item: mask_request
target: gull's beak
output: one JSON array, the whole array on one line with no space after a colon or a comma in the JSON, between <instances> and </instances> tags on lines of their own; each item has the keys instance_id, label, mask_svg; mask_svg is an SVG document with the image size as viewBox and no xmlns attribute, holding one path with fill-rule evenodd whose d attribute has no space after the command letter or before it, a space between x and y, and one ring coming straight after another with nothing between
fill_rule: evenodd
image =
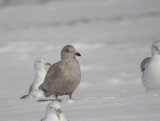
<instances>
[{"instance_id":1,"label":"gull's beak","mask_svg":"<svg viewBox=\"0 0 160 121\"><path fill-rule=\"evenodd\" d=\"M59 113L62 113L61 109L59 107L56 111Z\"/></svg>"},{"instance_id":2,"label":"gull's beak","mask_svg":"<svg viewBox=\"0 0 160 121\"><path fill-rule=\"evenodd\" d=\"M51 63L48 62L44 64L47 66L51 66Z\"/></svg>"},{"instance_id":3,"label":"gull's beak","mask_svg":"<svg viewBox=\"0 0 160 121\"><path fill-rule=\"evenodd\" d=\"M76 53L75 55L77 56L81 56L81 54L77 52Z\"/></svg>"}]
</instances>

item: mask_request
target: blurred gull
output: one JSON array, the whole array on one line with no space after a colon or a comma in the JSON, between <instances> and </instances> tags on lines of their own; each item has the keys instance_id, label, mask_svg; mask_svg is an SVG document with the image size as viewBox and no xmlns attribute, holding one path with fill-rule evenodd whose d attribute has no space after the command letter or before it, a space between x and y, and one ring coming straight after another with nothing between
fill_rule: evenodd
<instances>
[{"instance_id":1,"label":"blurred gull","mask_svg":"<svg viewBox=\"0 0 160 121\"><path fill-rule=\"evenodd\" d=\"M58 96L67 95L69 95L70 100L72 98L72 94L77 88L80 82L81 74L80 67L78 61L74 58L77 56L81 56L79 52L78 54L75 49L72 45L68 45L64 47L61 52L61 61L58 62L52 65L49 69L46 75L44 83L38 88L42 89L44 92L45 96L55 95L57 101L58 97Z\"/></svg>"},{"instance_id":2,"label":"blurred gull","mask_svg":"<svg viewBox=\"0 0 160 121\"><path fill-rule=\"evenodd\" d=\"M63 113L62 114L61 106L60 102L56 101L52 102L47 105L47 107L46 111L45 116L41 121L69 121Z\"/></svg>"},{"instance_id":3,"label":"blurred gull","mask_svg":"<svg viewBox=\"0 0 160 121\"><path fill-rule=\"evenodd\" d=\"M43 58L40 58L36 59L36 60L34 64L35 70L35 76L33 84L30 86L29 91L29 95L25 95L22 97L20 98L22 99L26 98L31 97L41 98L45 96L44 95L43 91L39 89L39 86L44 82L44 78L45 78L47 72L46 71L45 67L47 66L51 66L51 65L50 63L46 61L47 60Z\"/></svg>"},{"instance_id":4,"label":"blurred gull","mask_svg":"<svg viewBox=\"0 0 160 121\"><path fill-rule=\"evenodd\" d=\"M141 70L143 74L142 75L142 82L146 89L149 90L159 90L160 88L160 40L156 41L155 41L152 46L152 57L148 57L143 60L141 64Z\"/></svg>"}]
</instances>

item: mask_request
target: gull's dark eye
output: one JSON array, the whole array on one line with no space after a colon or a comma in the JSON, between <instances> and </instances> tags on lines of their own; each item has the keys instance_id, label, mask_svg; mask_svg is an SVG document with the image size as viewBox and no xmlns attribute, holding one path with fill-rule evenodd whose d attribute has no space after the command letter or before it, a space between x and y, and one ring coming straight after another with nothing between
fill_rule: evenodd
<instances>
[{"instance_id":1,"label":"gull's dark eye","mask_svg":"<svg viewBox=\"0 0 160 121\"><path fill-rule=\"evenodd\" d=\"M158 51L158 49L155 45L155 50Z\"/></svg>"},{"instance_id":2,"label":"gull's dark eye","mask_svg":"<svg viewBox=\"0 0 160 121\"><path fill-rule=\"evenodd\" d=\"M66 52L69 52L69 50L66 50Z\"/></svg>"}]
</instances>

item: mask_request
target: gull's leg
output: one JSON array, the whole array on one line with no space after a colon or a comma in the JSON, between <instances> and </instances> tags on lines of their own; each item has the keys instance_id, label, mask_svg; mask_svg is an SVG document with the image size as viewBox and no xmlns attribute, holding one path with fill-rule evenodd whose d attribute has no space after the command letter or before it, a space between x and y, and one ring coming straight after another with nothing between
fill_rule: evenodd
<instances>
[{"instance_id":1,"label":"gull's leg","mask_svg":"<svg viewBox=\"0 0 160 121\"><path fill-rule=\"evenodd\" d=\"M72 99L72 94L69 94L69 99Z\"/></svg>"},{"instance_id":2,"label":"gull's leg","mask_svg":"<svg viewBox=\"0 0 160 121\"><path fill-rule=\"evenodd\" d=\"M58 100L58 95L55 95L57 102Z\"/></svg>"}]
</instances>

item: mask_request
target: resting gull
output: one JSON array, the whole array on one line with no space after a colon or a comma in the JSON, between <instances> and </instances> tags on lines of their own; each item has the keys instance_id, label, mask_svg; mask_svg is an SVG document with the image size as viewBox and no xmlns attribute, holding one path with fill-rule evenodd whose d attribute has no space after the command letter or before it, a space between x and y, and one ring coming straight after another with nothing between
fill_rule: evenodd
<instances>
[{"instance_id":1,"label":"resting gull","mask_svg":"<svg viewBox=\"0 0 160 121\"><path fill-rule=\"evenodd\" d=\"M143 60L141 64L141 70L143 74L142 75L142 82L146 89L149 90L160 90L160 40L156 41L155 41L152 46L152 57L148 57Z\"/></svg>"},{"instance_id":2,"label":"resting gull","mask_svg":"<svg viewBox=\"0 0 160 121\"><path fill-rule=\"evenodd\" d=\"M44 97L44 95L43 91L39 89L39 86L44 82L44 78L45 78L47 71L46 73L46 68L44 67L48 66L52 66L51 65L50 63L46 61L47 60L43 58L40 58L36 59L36 60L34 64L35 70L35 76L34 81L30 87L29 90L29 94L22 97L21 98L21 99L30 97L34 97L39 98Z\"/></svg>"},{"instance_id":3,"label":"resting gull","mask_svg":"<svg viewBox=\"0 0 160 121\"><path fill-rule=\"evenodd\" d=\"M46 111L45 116L41 121L69 121L63 113L62 114L61 106L60 102L56 101L54 101L50 103L47 105L47 107Z\"/></svg>"},{"instance_id":4,"label":"resting gull","mask_svg":"<svg viewBox=\"0 0 160 121\"><path fill-rule=\"evenodd\" d=\"M58 62L52 65L49 69L46 75L44 83L42 85L41 84L39 88L43 90L46 97L51 95L55 95L57 101L58 97L58 96L67 95L69 95L69 98L72 99L72 94L77 88L80 82L81 77L81 73L79 64L77 60L74 58L77 56L81 56L80 53L76 52L75 48L71 45L68 45L64 47L61 52L61 61Z\"/></svg>"}]
</instances>

